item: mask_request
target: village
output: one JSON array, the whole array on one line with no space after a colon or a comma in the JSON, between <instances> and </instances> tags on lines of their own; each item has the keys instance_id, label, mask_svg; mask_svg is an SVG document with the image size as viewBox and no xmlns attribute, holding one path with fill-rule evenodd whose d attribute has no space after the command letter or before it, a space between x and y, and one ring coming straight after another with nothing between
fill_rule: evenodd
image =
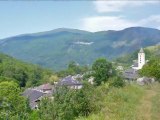
<instances>
[{"instance_id":1,"label":"village","mask_svg":"<svg viewBox=\"0 0 160 120\"><path fill-rule=\"evenodd\" d=\"M47 97L54 99L54 92L56 92L56 88L64 86L74 90L78 89L82 89L83 87L83 75L78 74L73 76L70 75L66 77L61 79L57 82L54 82L54 84L47 83L36 87L31 88L27 88L23 93L23 96L27 97L29 100L29 102L31 109L38 109L38 105L41 99ZM138 56L138 60L134 60L133 62L134 62L132 66L131 64L131 67L124 71L122 66L117 66L117 70L120 70L122 73L122 75L126 82L131 83L136 83L139 85L143 85L152 83L155 81L154 78L142 77L139 76L138 71L138 70L142 69L142 68L148 61L149 60L145 60L145 54L143 48L141 48L137 56ZM89 83L93 85L94 83L94 78L91 76L88 80Z\"/></svg>"}]
</instances>

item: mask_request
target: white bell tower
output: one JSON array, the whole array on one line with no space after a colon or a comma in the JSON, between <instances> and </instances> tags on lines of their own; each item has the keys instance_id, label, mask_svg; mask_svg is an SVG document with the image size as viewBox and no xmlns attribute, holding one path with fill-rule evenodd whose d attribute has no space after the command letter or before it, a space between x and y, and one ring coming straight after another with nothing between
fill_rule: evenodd
<instances>
[{"instance_id":1,"label":"white bell tower","mask_svg":"<svg viewBox=\"0 0 160 120\"><path fill-rule=\"evenodd\" d=\"M143 50L143 48L141 48L138 54L138 69L140 69L144 66L142 65L145 65L145 54Z\"/></svg>"}]
</instances>

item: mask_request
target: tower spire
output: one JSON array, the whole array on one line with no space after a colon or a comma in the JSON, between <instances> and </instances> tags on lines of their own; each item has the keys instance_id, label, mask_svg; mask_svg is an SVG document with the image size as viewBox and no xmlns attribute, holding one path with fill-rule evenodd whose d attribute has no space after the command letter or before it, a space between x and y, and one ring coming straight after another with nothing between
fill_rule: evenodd
<instances>
[{"instance_id":1,"label":"tower spire","mask_svg":"<svg viewBox=\"0 0 160 120\"><path fill-rule=\"evenodd\" d=\"M139 52L140 53L144 53L144 51L142 47Z\"/></svg>"}]
</instances>

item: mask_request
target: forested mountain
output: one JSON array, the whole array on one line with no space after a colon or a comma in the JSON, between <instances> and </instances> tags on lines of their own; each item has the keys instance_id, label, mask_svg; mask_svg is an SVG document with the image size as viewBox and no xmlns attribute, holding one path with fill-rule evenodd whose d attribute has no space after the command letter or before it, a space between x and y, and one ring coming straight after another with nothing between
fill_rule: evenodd
<instances>
[{"instance_id":1,"label":"forested mountain","mask_svg":"<svg viewBox=\"0 0 160 120\"><path fill-rule=\"evenodd\" d=\"M38 85L42 83L47 81L51 75L52 73L51 71L47 70L44 69L36 65L25 63L15 59L15 58L8 56L9 55L0 54L0 82L5 81L14 81L18 83L21 87L26 87Z\"/></svg>"},{"instance_id":2,"label":"forested mountain","mask_svg":"<svg viewBox=\"0 0 160 120\"><path fill-rule=\"evenodd\" d=\"M50 31L31 34L20 35L0 40L0 51L7 54L17 58L31 63L35 63L45 67L53 69L58 70L65 68L70 61L75 61L80 64L83 65L91 64L96 59L100 57L106 57L107 59L111 59L119 57L125 54L131 53L141 47L151 46L154 45L159 44L160 40L160 30L156 29L139 27L130 27L132 28L127 28L123 30L117 31L110 31L90 32L74 29L65 29L63 28Z\"/></svg>"}]
</instances>

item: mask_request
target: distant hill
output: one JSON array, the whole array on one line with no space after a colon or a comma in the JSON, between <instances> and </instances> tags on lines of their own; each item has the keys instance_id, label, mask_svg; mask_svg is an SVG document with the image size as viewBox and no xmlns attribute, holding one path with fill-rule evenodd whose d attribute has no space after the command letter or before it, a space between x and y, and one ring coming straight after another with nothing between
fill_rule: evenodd
<instances>
[{"instance_id":1,"label":"distant hill","mask_svg":"<svg viewBox=\"0 0 160 120\"><path fill-rule=\"evenodd\" d=\"M131 53L141 47L145 47L154 45L159 44L160 40L160 30L156 29L139 27L130 27L132 28L127 28L123 30L117 31L110 30L108 31L92 32L82 31L82 30L62 28L44 32L30 34L26 34L12 37L0 40L0 51L7 54L22 60L32 63L38 64L44 67L53 69L58 70L65 68L70 61L75 61L80 64L84 65L90 64L96 59L100 57L105 57L111 60L112 59L119 57L126 54Z\"/></svg>"},{"instance_id":2,"label":"distant hill","mask_svg":"<svg viewBox=\"0 0 160 120\"><path fill-rule=\"evenodd\" d=\"M52 72L48 70L46 70L36 65L25 63L15 59L16 58L11 57L7 55L3 54L0 53L0 82L5 81L14 81L18 83L21 87L24 87L35 86L47 81L50 76L51 76Z\"/></svg>"}]
</instances>

